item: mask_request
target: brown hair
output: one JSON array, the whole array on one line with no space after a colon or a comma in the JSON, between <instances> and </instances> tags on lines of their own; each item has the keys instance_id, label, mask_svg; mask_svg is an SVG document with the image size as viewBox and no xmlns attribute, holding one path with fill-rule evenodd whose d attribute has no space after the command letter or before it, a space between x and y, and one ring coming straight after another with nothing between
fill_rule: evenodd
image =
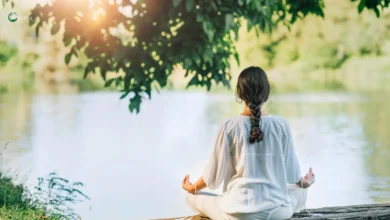
<instances>
[{"instance_id":1,"label":"brown hair","mask_svg":"<svg viewBox=\"0 0 390 220\"><path fill-rule=\"evenodd\" d=\"M243 70L239 75L236 90L236 94L240 99L244 101L246 105L250 108L252 114L251 121L252 126L250 135L249 139L250 143L259 142L263 140L263 132L261 128L261 108L262 104L266 102L268 98L270 91L270 85L266 74L262 68L258 67L252 66Z\"/></svg>"}]
</instances>

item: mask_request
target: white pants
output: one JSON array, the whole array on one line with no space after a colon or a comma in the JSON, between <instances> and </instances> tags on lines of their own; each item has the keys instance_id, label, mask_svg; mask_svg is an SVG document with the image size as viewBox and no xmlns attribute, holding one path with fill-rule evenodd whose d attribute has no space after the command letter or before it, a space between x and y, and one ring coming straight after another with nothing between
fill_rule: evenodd
<instances>
[{"instance_id":1,"label":"white pants","mask_svg":"<svg viewBox=\"0 0 390 220\"><path fill-rule=\"evenodd\" d=\"M276 208L255 213L246 213L228 214L221 210L218 205L221 196L209 193L203 192L198 192L197 195L190 194L188 193L186 197L186 201L193 210L199 214L204 215L214 220L244 220L248 219L255 220L255 219L262 220L283 220L291 218L293 214L301 211L304 209L307 197L307 190L299 187L295 185L288 185L288 195L292 202L287 204L282 205Z\"/></svg>"}]
</instances>

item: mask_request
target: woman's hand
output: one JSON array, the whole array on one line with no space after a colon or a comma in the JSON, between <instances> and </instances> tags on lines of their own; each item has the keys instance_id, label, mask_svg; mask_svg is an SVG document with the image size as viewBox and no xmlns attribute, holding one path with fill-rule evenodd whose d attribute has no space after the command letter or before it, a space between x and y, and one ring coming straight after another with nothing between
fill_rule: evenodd
<instances>
[{"instance_id":1,"label":"woman's hand","mask_svg":"<svg viewBox=\"0 0 390 220\"><path fill-rule=\"evenodd\" d=\"M309 171L304 178L304 180L308 186L308 187L312 185L315 181L315 176L312 170L312 168L310 168Z\"/></svg>"},{"instance_id":2,"label":"woman's hand","mask_svg":"<svg viewBox=\"0 0 390 220\"><path fill-rule=\"evenodd\" d=\"M306 177L300 179L296 184L298 186L303 188L307 188L311 186L315 181L315 176L312 170L312 168L310 168L308 173L304 176Z\"/></svg>"},{"instance_id":3,"label":"woman's hand","mask_svg":"<svg viewBox=\"0 0 390 220\"><path fill-rule=\"evenodd\" d=\"M182 188L188 192L189 193L193 194L195 193L194 190L194 186L189 180L189 175L186 175L183 180L182 183Z\"/></svg>"}]
</instances>

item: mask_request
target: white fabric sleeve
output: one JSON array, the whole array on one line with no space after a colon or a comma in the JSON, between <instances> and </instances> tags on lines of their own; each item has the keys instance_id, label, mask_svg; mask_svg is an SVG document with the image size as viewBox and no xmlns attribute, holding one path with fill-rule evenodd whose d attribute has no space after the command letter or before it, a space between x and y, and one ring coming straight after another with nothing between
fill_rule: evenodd
<instances>
[{"instance_id":1,"label":"white fabric sleeve","mask_svg":"<svg viewBox=\"0 0 390 220\"><path fill-rule=\"evenodd\" d=\"M288 184L297 184L301 177L300 167L298 159L295 150L291 133L291 130L289 125L286 121L284 140L284 158L287 181Z\"/></svg>"},{"instance_id":2,"label":"white fabric sleeve","mask_svg":"<svg viewBox=\"0 0 390 220\"><path fill-rule=\"evenodd\" d=\"M229 139L226 133L224 125L222 123L219 127L213 150L209 159L208 164L202 174L203 179L209 189L217 189L221 184L225 178L231 166L231 160L232 162L230 151L230 146Z\"/></svg>"}]
</instances>

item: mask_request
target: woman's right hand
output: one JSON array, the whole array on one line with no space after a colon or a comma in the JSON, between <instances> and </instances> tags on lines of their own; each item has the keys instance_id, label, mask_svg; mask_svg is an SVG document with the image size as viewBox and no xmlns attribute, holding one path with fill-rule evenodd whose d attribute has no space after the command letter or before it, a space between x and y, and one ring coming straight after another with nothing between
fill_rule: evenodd
<instances>
[{"instance_id":1,"label":"woman's right hand","mask_svg":"<svg viewBox=\"0 0 390 220\"><path fill-rule=\"evenodd\" d=\"M311 186L315 181L315 176L312 170L312 168L310 168L309 171L304 178L304 182L307 184L304 184L308 186L307 187Z\"/></svg>"}]
</instances>

